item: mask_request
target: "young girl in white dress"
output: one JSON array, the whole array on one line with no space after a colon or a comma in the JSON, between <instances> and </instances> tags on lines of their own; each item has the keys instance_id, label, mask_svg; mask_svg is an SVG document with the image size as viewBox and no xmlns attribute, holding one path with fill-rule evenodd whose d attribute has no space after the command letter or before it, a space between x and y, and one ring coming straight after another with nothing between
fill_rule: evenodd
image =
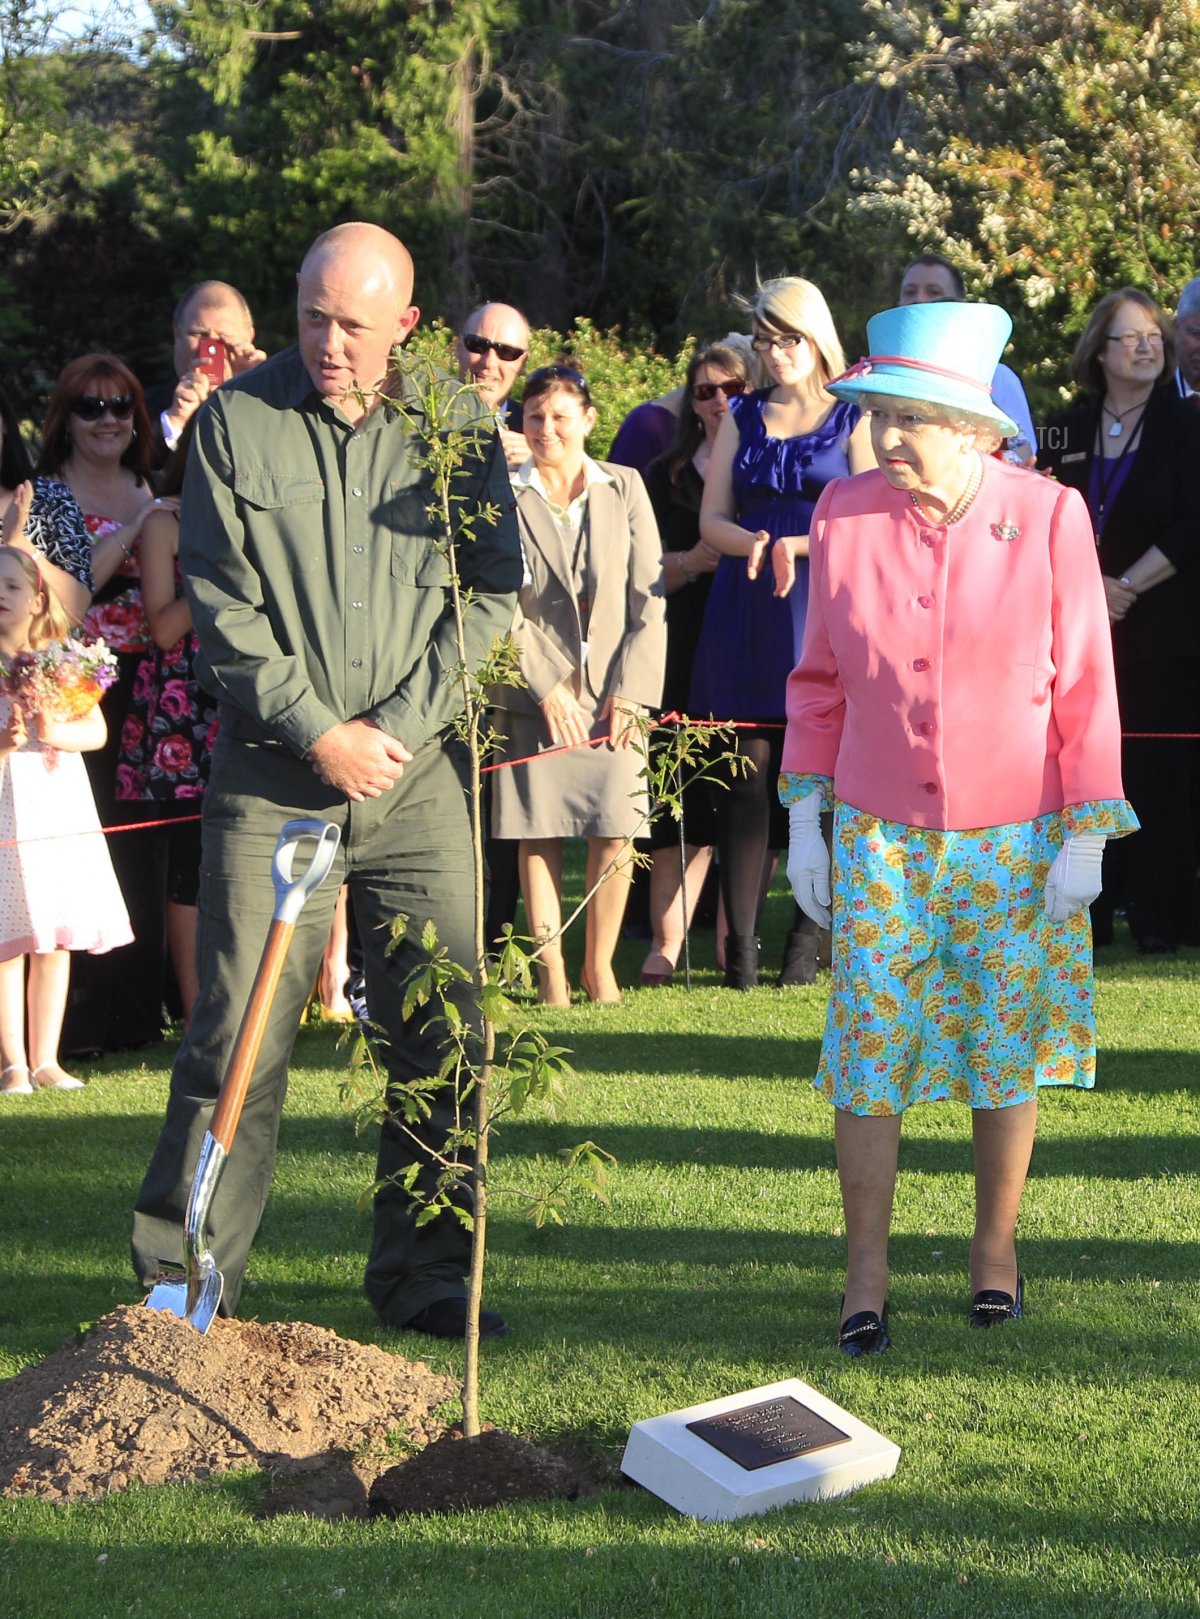
<instances>
[{"instance_id":1,"label":"young girl in white dress","mask_svg":"<svg viewBox=\"0 0 1200 1619\"><path fill-rule=\"evenodd\" d=\"M106 725L98 705L79 718L57 719L43 713L28 713L6 693L0 699L0 1094L29 1094L35 1089L79 1089L83 1082L64 1072L57 1057L69 981L71 950L105 951L131 942L132 935L80 754L104 745ZM65 638L69 623L43 581L35 558L23 551L0 545L0 663L6 671L15 655Z\"/></svg>"}]
</instances>

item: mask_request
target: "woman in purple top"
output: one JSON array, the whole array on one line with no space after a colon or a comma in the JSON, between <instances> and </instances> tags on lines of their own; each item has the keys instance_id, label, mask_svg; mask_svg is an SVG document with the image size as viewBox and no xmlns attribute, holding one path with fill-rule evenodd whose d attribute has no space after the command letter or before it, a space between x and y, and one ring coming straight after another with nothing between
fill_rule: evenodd
<instances>
[{"instance_id":1,"label":"woman in purple top","mask_svg":"<svg viewBox=\"0 0 1200 1619\"><path fill-rule=\"evenodd\" d=\"M724 554L713 579L693 667L689 708L693 715L757 723L738 732L738 746L753 767L744 775L731 773L728 792L719 794L721 883L729 932L725 944L726 984L744 990L758 982L758 928L769 850L787 845L786 824L775 803L787 679L799 655L807 604L809 523L817 498L830 480L875 466L868 435L856 406L835 401L824 385L846 367L827 302L815 286L800 278L788 277L762 284L752 307L755 347L770 385L732 400L713 447L700 517L702 539ZM813 925L797 911L779 983L812 982L816 971L817 934Z\"/></svg>"},{"instance_id":2,"label":"woman in purple top","mask_svg":"<svg viewBox=\"0 0 1200 1619\"><path fill-rule=\"evenodd\" d=\"M678 421L684 406L684 388L680 387L636 407L624 418L614 438L608 453L609 462L630 467L644 475L650 463L670 448L675 439Z\"/></svg>"}]
</instances>

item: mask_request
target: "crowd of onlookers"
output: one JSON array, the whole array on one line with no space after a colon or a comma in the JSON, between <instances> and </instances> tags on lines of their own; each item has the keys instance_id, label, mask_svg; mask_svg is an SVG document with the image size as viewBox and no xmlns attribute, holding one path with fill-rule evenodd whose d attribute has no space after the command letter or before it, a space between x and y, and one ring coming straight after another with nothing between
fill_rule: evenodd
<instances>
[{"instance_id":1,"label":"crowd of onlookers","mask_svg":"<svg viewBox=\"0 0 1200 1619\"><path fill-rule=\"evenodd\" d=\"M489 777L488 936L495 940L524 897L527 932L539 943L539 996L560 1005L572 994L560 938L564 838L586 838L589 888L581 984L594 1001L620 998L612 964L634 875L629 839L647 844L645 986L670 983L714 865L720 873L716 960L731 988L758 983L760 916L787 825L776 798L786 681L804 635L808 522L823 486L874 464L860 412L824 391L848 363L825 300L813 284L792 276L763 284L745 306L746 329L698 346L678 389L642 404L623 421L604 463L587 456L588 438L604 406L570 355L526 375L530 328L520 310L488 302L462 320L453 345L459 373L494 413L516 500L525 564L516 632L523 684L496 693L507 759L533 759ZM227 283L203 281L181 296L173 321L175 379L145 387L120 358L99 352L74 359L57 378L32 464L11 401L0 393L0 493L5 543L35 553L45 585L71 617L115 652L119 677L103 699L109 739L86 760L103 826L139 826L107 840L136 937L132 946L77 961L62 1049L76 1053L139 1045L159 1036L164 1006L187 1019L194 997L200 809L220 713L204 684L178 561L184 469L197 412L214 389L264 363L247 300ZM1137 948L1150 955L1200 943L1196 875L1200 805L1200 471L1200 278L1182 290L1173 320L1147 294L1126 287L1100 299L1069 363L1078 401L1035 430L1019 377L1001 365L992 396L1020 429L1002 448L1007 459L1078 487L1091 511L1112 626L1125 741L1125 787L1143 829L1107 852L1104 894L1092 917L1097 944L1112 940L1114 908L1125 910ZM658 713L737 722L738 767L721 758L683 792L683 820L652 816L643 771L643 724ZM340 904L315 996L330 1017L349 1017L355 928ZM796 909L776 982L810 983L828 956L828 937ZM898 303L964 299L963 279L947 260L923 254L903 274ZM651 732L656 757L670 729Z\"/></svg>"}]
</instances>

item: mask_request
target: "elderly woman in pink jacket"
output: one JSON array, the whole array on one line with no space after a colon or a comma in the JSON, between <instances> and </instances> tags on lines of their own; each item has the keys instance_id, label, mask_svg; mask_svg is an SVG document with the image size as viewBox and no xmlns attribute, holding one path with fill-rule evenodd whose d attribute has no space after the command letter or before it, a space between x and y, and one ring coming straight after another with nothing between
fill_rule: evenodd
<instances>
[{"instance_id":1,"label":"elderly woman in pink jacket","mask_svg":"<svg viewBox=\"0 0 1200 1619\"><path fill-rule=\"evenodd\" d=\"M1012 326L1005 312L990 305L928 304L889 310L868 323L870 356L828 386L833 395L859 402L868 416L879 470L829 484L812 518L810 599L801 660L789 679L781 793L790 813L789 875L800 907L834 932L834 978L816 1086L835 1106L835 1141L849 1260L837 1344L851 1357L887 1349L888 1240L903 1112L915 1102L957 1098L972 1108L977 1213L970 1257L970 1326L989 1327L1021 1316L1025 1296L1014 1236L1035 1133L1038 1088L1049 1084L1091 1087L1096 1070L1088 903L1098 895L1104 839L1137 829L1120 778L1120 733L1105 598L1088 514L1079 494L987 454L1015 426L991 402L989 383ZM819 814L834 808L832 877Z\"/></svg>"}]
</instances>

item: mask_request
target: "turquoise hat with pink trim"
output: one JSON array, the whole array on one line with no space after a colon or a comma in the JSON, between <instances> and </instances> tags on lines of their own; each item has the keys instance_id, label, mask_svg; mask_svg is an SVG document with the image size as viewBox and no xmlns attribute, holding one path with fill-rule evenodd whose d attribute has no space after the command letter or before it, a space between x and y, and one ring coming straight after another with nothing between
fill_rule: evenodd
<instances>
[{"instance_id":1,"label":"turquoise hat with pink trim","mask_svg":"<svg viewBox=\"0 0 1200 1619\"><path fill-rule=\"evenodd\" d=\"M1016 436L1019 427L994 404L991 382L1012 329L1011 317L1001 307L985 303L940 302L911 304L877 313L867 324L868 355L825 386L835 397L857 403L865 395L872 394L914 400L968 413L991 423L1003 437Z\"/></svg>"}]
</instances>

